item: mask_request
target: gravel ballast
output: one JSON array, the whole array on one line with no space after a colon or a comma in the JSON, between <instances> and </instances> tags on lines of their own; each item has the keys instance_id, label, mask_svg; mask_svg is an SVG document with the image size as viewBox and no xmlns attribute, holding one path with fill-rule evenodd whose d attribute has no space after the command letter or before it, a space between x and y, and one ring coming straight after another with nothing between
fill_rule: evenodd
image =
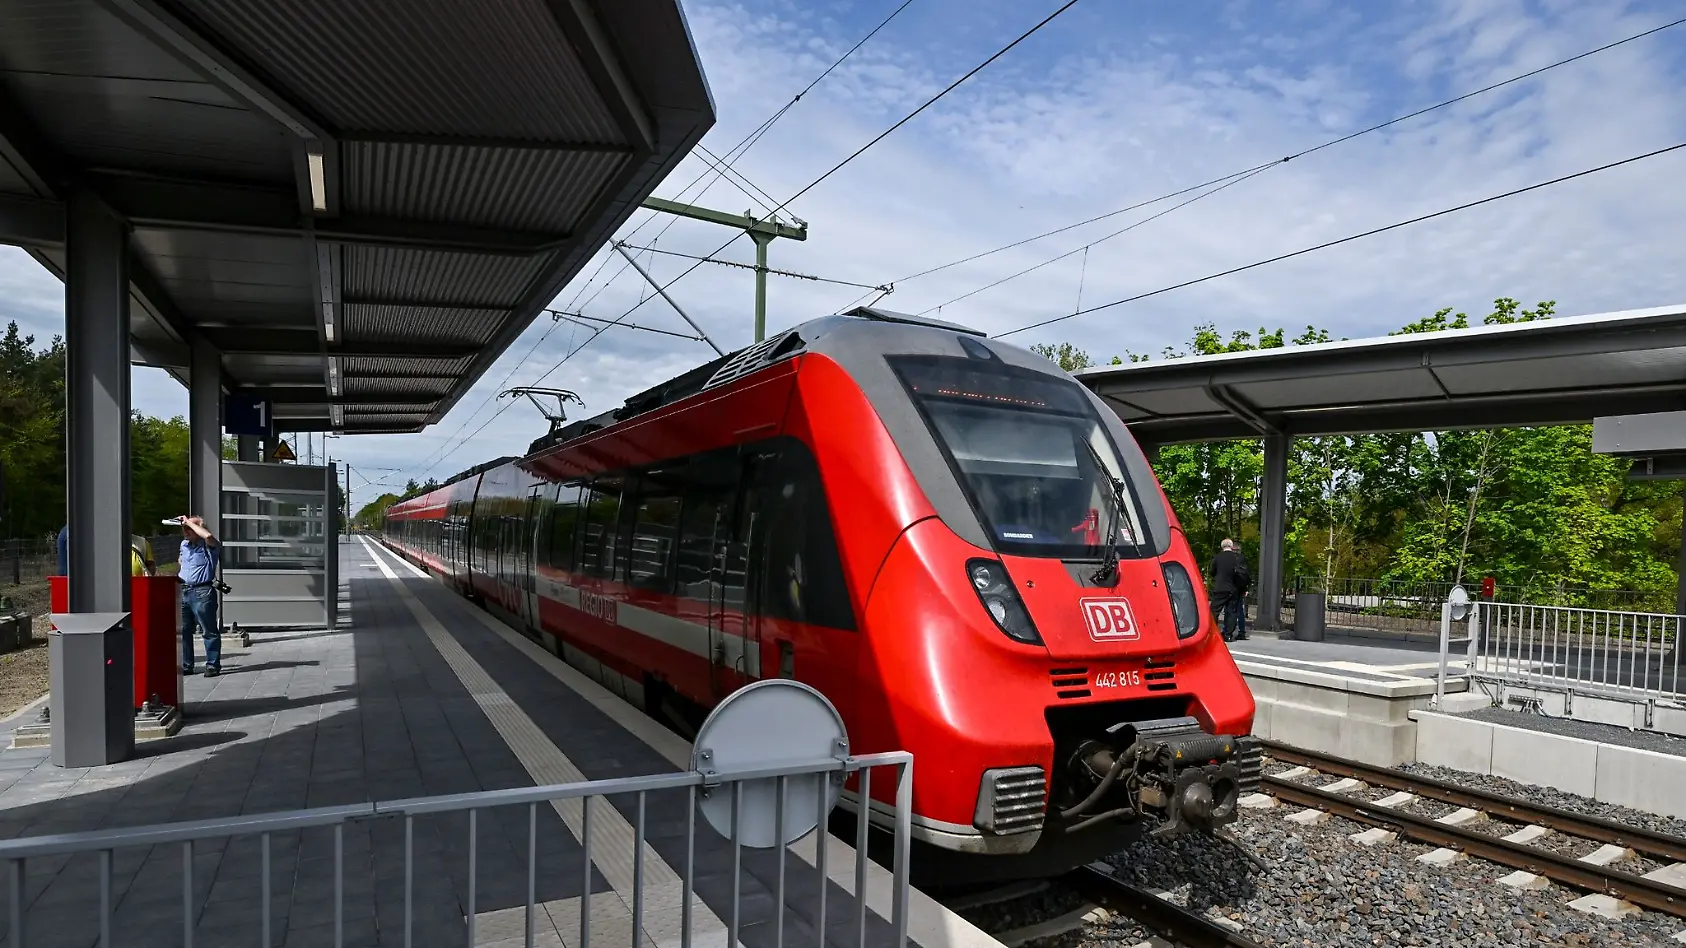
<instances>
[{"instance_id":1,"label":"gravel ballast","mask_svg":"<svg viewBox=\"0 0 1686 948\"><path fill-rule=\"evenodd\" d=\"M1468 773L1441 767L1413 763L1397 768L1405 772L1488 792L1523 798L1531 802L1567 810L1580 815L1598 817L1657 832L1686 838L1686 821L1628 808L1549 788L1523 784L1501 777Z\"/></svg>"},{"instance_id":2,"label":"gravel ballast","mask_svg":"<svg viewBox=\"0 0 1686 948\"><path fill-rule=\"evenodd\" d=\"M1520 891L1495 883L1512 870L1476 859L1463 859L1442 870L1419 863L1414 858L1434 848L1405 840L1371 847L1358 846L1347 837L1370 827L1332 816L1316 826L1299 826L1284 819L1297 807L1281 806L1245 811L1233 834L1271 868L1262 873L1228 843L1205 836L1188 836L1167 843L1141 841L1109 859L1123 879L1150 890L1168 890L1179 905L1238 921L1247 936L1272 947L1408 945L1482 948L1515 945L1591 946L1664 945L1686 927L1686 921L1650 911L1613 920L1589 915L1568 907L1582 892L1555 885L1536 891ZM1130 945L1134 924L1121 921L1097 925L1075 944Z\"/></svg>"}]
</instances>

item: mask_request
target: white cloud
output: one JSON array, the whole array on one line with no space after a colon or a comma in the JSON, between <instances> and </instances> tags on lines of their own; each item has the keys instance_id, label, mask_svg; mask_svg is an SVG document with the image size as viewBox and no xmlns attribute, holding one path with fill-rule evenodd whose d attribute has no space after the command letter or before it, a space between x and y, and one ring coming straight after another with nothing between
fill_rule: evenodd
<instances>
[{"instance_id":1,"label":"white cloud","mask_svg":"<svg viewBox=\"0 0 1686 948\"><path fill-rule=\"evenodd\" d=\"M1309 147L1341 134L1656 25L1676 15L1671 3L1493 1L1403 5L1384 17L1317 2L1231 3L1221 20L1099 0L1081 5L795 203L791 211L812 223L809 241L772 244L774 267L874 284ZM1085 305L1130 295L1686 139L1684 26L1274 169L1114 240L943 310L943 316L997 332L1074 308L1081 269ZM1663 158L1013 337L1019 343L1073 339L1101 357L1180 344L1204 321L1231 329L1317 324L1348 338L1380 334L1446 305L1480 312L1496 296L1557 300L1560 313L1595 312L1686 300L1686 274L1677 265L1678 222L1686 210L1686 153ZM736 167L782 200L1046 13L1004 1L920 0L807 96ZM686 9L722 118L705 144L723 154L892 9L891 2L831 6L821 17L790 0L727 3L687 0ZM581 392L593 414L712 355L702 344L615 328L546 380ZM333 447L358 463L423 476L421 461L454 434L476 431L499 404L470 417L504 378L526 383L563 356L570 328L557 328L515 372L509 370L547 327L536 324L440 425L421 435L341 439ZM1158 206L899 285L883 305L915 313L1120 228ZM674 288L675 298L728 350L750 341L752 274L706 264ZM495 456L520 453L544 424L524 402L509 408L432 471L439 477ZM769 291L771 329L834 311L863 291L774 277ZM0 306L44 325L60 289L24 273L15 256L0 258ZM589 316L615 318L650 293L629 270L585 307ZM706 254L730 236L720 228L682 220L660 237L661 248ZM684 332L684 323L659 299L639 307L632 320ZM699 202L736 212L754 203L727 183L714 185ZM704 169L691 159L658 192L670 197ZM646 265L665 282L692 262L658 255ZM738 240L728 258L752 260L748 240ZM644 228L633 242L651 241L666 219ZM574 300L584 276L559 299Z\"/></svg>"}]
</instances>

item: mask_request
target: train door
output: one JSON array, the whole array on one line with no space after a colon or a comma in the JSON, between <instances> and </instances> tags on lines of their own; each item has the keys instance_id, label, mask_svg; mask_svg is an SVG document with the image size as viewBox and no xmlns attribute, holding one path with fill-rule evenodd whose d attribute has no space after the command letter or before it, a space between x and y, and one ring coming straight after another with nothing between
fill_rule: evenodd
<instances>
[{"instance_id":1,"label":"train door","mask_svg":"<svg viewBox=\"0 0 1686 948\"><path fill-rule=\"evenodd\" d=\"M540 542L548 525L542 523L544 510L544 493L549 486L541 483L530 488L526 502L522 526L524 541L524 554L520 569L520 584L524 616L529 627L534 630L541 629L540 610L537 580Z\"/></svg>"},{"instance_id":2,"label":"train door","mask_svg":"<svg viewBox=\"0 0 1686 948\"><path fill-rule=\"evenodd\" d=\"M762 450L740 456L735 497L718 508L715 527L712 593L709 628L714 695L717 701L745 683L760 678L759 615L760 536L766 526L761 475L771 456Z\"/></svg>"}]
</instances>

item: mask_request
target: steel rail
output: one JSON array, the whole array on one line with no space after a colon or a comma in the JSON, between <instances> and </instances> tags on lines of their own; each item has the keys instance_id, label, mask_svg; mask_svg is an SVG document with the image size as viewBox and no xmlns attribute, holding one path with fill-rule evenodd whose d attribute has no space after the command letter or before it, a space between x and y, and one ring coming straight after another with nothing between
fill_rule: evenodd
<instances>
[{"instance_id":1,"label":"steel rail","mask_svg":"<svg viewBox=\"0 0 1686 948\"><path fill-rule=\"evenodd\" d=\"M1312 768L1331 775L1354 778L1372 785L1402 790L1450 804L1512 818L1597 842L1616 844L1658 859L1686 862L1686 839L1601 818L1588 816L1515 797L1470 788L1389 768L1381 767L1261 740L1260 744L1266 754L1277 760Z\"/></svg>"},{"instance_id":2,"label":"steel rail","mask_svg":"<svg viewBox=\"0 0 1686 948\"><path fill-rule=\"evenodd\" d=\"M1121 880L1101 868L1091 865L1067 873L1062 880L1096 905L1129 917L1186 948L1262 948L1261 944L1207 918Z\"/></svg>"},{"instance_id":3,"label":"steel rail","mask_svg":"<svg viewBox=\"0 0 1686 948\"><path fill-rule=\"evenodd\" d=\"M1573 887L1617 897L1637 905L1680 917L1686 917L1686 890L1638 875L1582 862L1576 858L1495 837L1412 814L1373 806L1367 801L1271 777L1264 778L1264 790L1284 801L1336 814L1354 821L1388 829L1419 841L1456 850L1514 869L1526 871Z\"/></svg>"}]
</instances>

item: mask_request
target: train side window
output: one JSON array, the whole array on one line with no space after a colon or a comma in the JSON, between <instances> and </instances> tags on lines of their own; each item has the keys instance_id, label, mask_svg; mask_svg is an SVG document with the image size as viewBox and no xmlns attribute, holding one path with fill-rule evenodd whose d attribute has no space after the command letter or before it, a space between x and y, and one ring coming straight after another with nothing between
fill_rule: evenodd
<instances>
[{"instance_id":1,"label":"train side window","mask_svg":"<svg viewBox=\"0 0 1686 948\"><path fill-rule=\"evenodd\" d=\"M597 477L585 491L583 501L583 535L581 544L580 563L581 571L598 576L609 576L616 558L619 546L619 516L624 478L615 475Z\"/></svg>"},{"instance_id":2,"label":"train side window","mask_svg":"<svg viewBox=\"0 0 1686 948\"><path fill-rule=\"evenodd\" d=\"M724 489L700 484L685 494L679 533L679 546L675 571L678 596L705 602L709 600L716 522L724 507L729 510L732 496Z\"/></svg>"},{"instance_id":3,"label":"train side window","mask_svg":"<svg viewBox=\"0 0 1686 948\"><path fill-rule=\"evenodd\" d=\"M682 486L683 497L678 555L675 570L679 596L701 602L709 602L720 594L718 570L724 564L718 556L732 538L734 505L741 478L742 462L738 449L731 448L693 456L683 469L675 472ZM741 575L736 584L741 588Z\"/></svg>"},{"instance_id":4,"label":"train side window","mask_svg":"<svg viewBox=\"0 0 1686 948\"><path fill-rule=\"evenodd\" d=\"M532 564L548 564L550 560L552 536L551 522L555 514L555 504L560 485L554 482L548 482L538 487L536 500L530 503L534 513L534 522L528 525L528 529L533 534L533 550L531 560Z\"/></svg>"},{"instance_id":5,"label":"train side window","mask_svg":"<svg viewBox=\"0 0 1686 948\"><path fill-rule=\"evenodd\" d=\"M764 571L757 598L763 615L837 629L854 630L855 622L818 466L808 447L795 439L780 439L778 453L765 459L756 475L762 492L758 501L768 524L773 525L760 539Z\"/></svg>"},{"instance_id":6,"label":"train side window","mask_svg":"<svg viewBox=\"0 0 1686 948\"><path fill-rule=\"evenodd\" d=\"M581 514L580 502L581 486L577 481L561 485L554 503L551 520L550 565L564 571L572 572L575 568L575 543L576 527Z\"/></svg>"},{"instance_id":7,"label":"train side window","mask_svg":"<svg viewBox=\"0 0 1686 948\"><path fill-rule=\"evenodd\" d=\"M680 512L680 497L671 487L649 478L641 479L641 487L633 513L630 539L626 552L627 563L625 576L630 584L638 588L663 592L668 591L673 574L671 565Z\"/></svg>"}]
</instances>

